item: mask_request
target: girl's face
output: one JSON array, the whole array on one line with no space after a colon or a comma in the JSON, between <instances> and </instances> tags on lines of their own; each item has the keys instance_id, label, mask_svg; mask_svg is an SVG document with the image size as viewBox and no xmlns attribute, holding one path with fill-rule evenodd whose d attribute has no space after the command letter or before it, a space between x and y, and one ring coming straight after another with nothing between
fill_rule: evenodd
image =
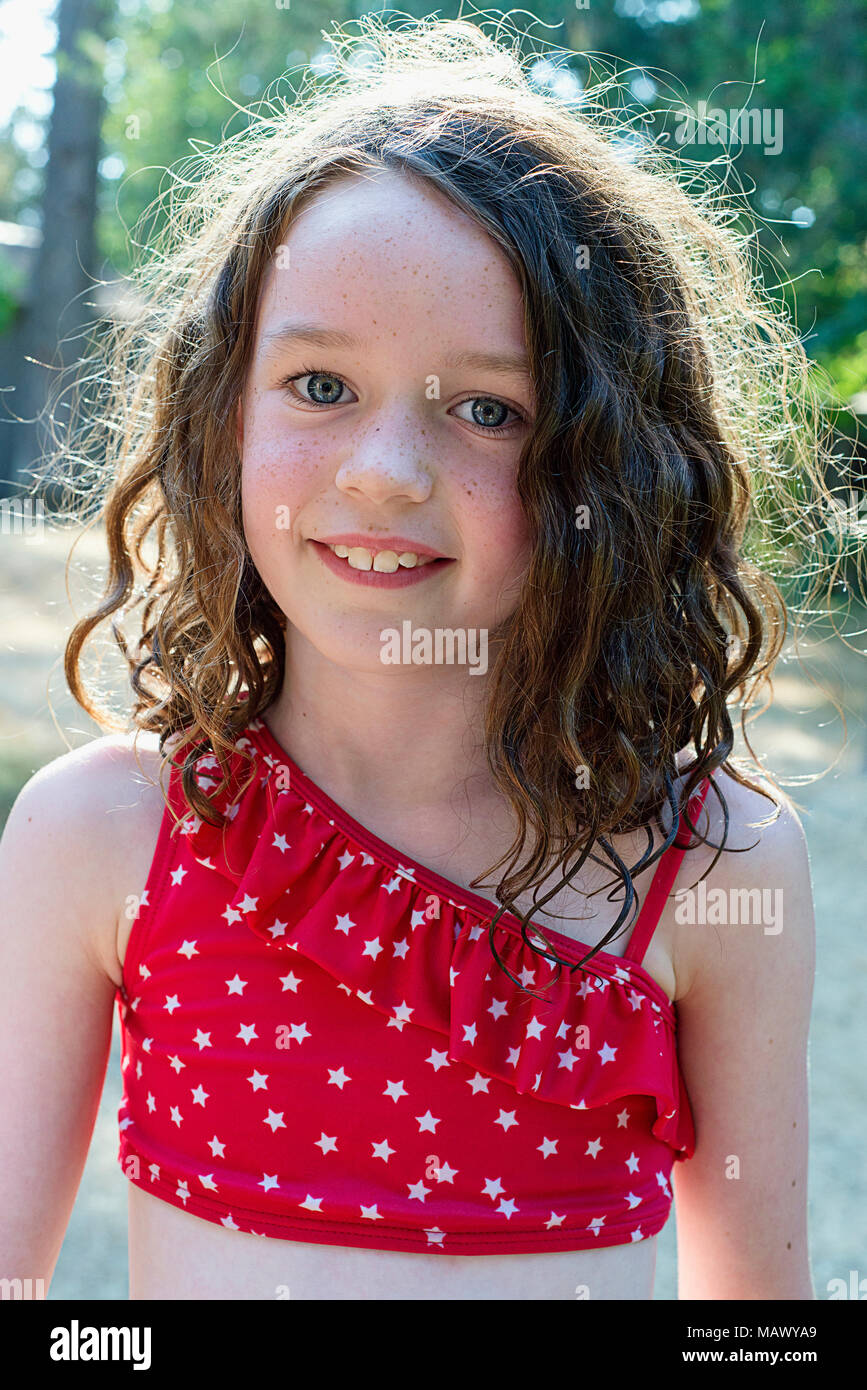
<instances>
[{"instance_id":1,"label":"girl's face","mask_svg":"<svg viewBox=\"0 0 867 1390\"><path fill-rule=\"evenodd\" d=\"M507 258L482 229L442 196L387 170L370 177L341 176L299 214L268 270L260 299L251 364L238 410L244 528L253 563L292 627L329 661L357 671L396 671L381 661L384 629L464 629L493 631L515 608L529 556L528 528L515 489L516 466L535 404L525 354L521 292ZM352 552L342 558L327 543Z\"/></svg>"}]
</instances>

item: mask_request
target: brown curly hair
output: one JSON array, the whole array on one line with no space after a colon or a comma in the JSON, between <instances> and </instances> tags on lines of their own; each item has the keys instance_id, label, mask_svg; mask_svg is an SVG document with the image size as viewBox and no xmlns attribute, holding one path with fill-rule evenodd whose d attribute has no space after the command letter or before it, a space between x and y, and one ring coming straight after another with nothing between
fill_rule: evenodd
<instances>
[{"instance_id":1,"label":"brown curly hair","mask_svg":"<svg viewBox=\"0 0 867 1390\"><path fill-rule=\"evenodd\" d=\"M687 800L704 779L720 772L776 800L731 761L734 736L729 703L748 708L768 682L786 632L786 607L776 583L744 553L748 519L760 553L773 536L774 506L791 554L798 554L796 528L827 495L807 358L783 308L760 286L750 234L734 231L730 195L684 171L660 141L627 151L616 112L587 91L578 112L533 86L518 50L465 21L414 20L391 28L371 15L356 23L367 64L354 62L355 40L340 28L326 38L337 54L331 77L259 113L247 129L195 158L170 190L167 226L149 261L134 271L147 307L111 339L102 469L109 569L103 602L73 627L65 652L65 675L74 697L104 727L118 727L111 710L96 707L81 677L82 647L107 618L129 668L135 727L159 732L161 754L182 730L192 740L182 768L189 809L216 823L234 740L277 696L284 676L285 618L252 565L242 526L240 461L232 421L246 375L263 275L300 209L340 174L386 167L433 186L482 226L509 258L522 292L528 355L538 409L519 461L517 488L534 546L517 610L504 624L489 684L485 729L490 766L520 825L495 892L502 911L556 867L567 883L589 858L613 867L623 908L608 934L573 970L618 934L636 901L631 877L669 847L686 815ZM215 752L225 777L209 799L193 778L201 748ZM637 864L622 863L610 836L644 829L648 847ZM134 642L114 619L141 608ZM718 780L710 781L724 812L726 842L729 815ZM758 515L753 480L769 505ZM654 824L665 838L654 854Z\"/></svg>"}]
</instances>

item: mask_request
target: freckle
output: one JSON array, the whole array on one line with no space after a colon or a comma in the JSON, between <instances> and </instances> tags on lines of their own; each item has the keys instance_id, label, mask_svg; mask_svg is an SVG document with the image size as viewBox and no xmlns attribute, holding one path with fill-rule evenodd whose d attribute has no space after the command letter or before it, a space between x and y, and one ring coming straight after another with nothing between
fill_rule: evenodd
<instances>
[{"instance_id":1,"label":"freckle","mask_svg":"<svg viewBox=\"0 0 867 1390\"><path fill-rule=\"evenodd\" d=\"M787 1242L787 1249L791 1249L791 1242Z\"/></svg>"},{"instance_id":2,"label":"freckle","mask_svg":"<svg viewBox=\"0 0 867 1390\"><path fill-rule=\"evenodd\" d=\"M796 1184L796 1182L794 1179L791 1184L793 1188Z\"/></svg>"}]
</instances>

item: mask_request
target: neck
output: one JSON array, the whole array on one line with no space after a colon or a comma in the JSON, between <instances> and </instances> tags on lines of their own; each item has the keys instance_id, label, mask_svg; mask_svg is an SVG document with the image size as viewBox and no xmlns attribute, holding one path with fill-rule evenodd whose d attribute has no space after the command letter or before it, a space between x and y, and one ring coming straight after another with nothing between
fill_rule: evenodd
<instances>
[{"instance_id":1,"label":"neck","mask_svg":"<svg viewBox=\"0 0 867 1390\"><path fill-rule=\"evenodd\" d=\"M292 627L287 625L285 677L279 696L266 711L266 722L280 745L315 783L327 786L337 801L373 800L382 808L406 806L409 795L414 809L450 805L457 787L464 785L474 801L496 800L499 796L487 765L483 734L488 675L470 675L467 667L443 665L396 665L362 672L330 662Z\"/></svg>"}]
</instances>

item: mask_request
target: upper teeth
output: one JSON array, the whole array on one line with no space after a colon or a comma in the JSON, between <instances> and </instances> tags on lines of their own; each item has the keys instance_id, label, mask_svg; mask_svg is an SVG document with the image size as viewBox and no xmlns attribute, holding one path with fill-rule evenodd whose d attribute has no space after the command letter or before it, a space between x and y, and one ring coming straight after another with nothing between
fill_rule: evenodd
<instances>
[{"instance_id":1,"label":"upper teeth","mask_svg":"<svg viewBox=\"0 0 867 1390\"><path fill-rule=\"evenodd\" d=\"M340 558L345 558L351 567L361 570L394 573L400 566L409 568L430 563L432 557L419 555L413 552L396 553L392 550L372 551L363 547L348 547L342 543L328 546Z\"/></svg>"}]
</instances>

